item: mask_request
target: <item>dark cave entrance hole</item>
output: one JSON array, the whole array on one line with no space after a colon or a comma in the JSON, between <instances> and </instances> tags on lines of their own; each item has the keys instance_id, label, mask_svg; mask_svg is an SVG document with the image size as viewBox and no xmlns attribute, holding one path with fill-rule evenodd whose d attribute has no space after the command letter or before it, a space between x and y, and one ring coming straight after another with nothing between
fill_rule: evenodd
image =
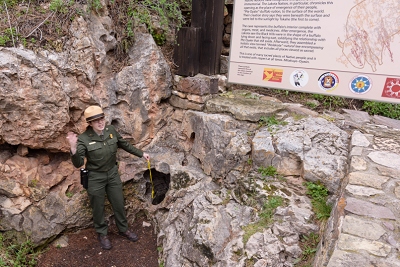
<instances>
[{"instance_id":1,"label":"dark cave entrance hole","mask_svg":"<svg viewBox=\"0 0 400 267\"><path fill-rule=\"evenodd\" d=\"M155 169L151 169L152 178L153 184L153 186L150 181L150 172L149 170L145 171L144 176L144 178L148 181L146 184L146 196L151 196L149 197L151 200L152 188L154 186L154 197L152 200L152 205L156 205L160 203L164 200L165 196L168 191L170 187L170 173L166 174L161 172L156 171Z\"/></svg>"}]
</instances>

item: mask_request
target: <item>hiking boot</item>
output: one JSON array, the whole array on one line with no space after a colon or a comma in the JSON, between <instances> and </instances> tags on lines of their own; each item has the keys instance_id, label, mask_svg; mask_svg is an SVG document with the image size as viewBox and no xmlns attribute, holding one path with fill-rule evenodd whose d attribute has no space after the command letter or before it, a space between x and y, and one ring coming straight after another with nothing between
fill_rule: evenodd
<instances>
[{"instance_id":1,"label":"hiking boot","mask_svg":"<svg viewBox=\"0 0 400 267\"><path fill-rule=\"evenodd\" d=\"M108 250L110 250L112 247L110 240L109 240L107 235L104 235L98 234L98 239L100 243L101 247L102 248Z\"/></svg>"},{"instance_id":2,"label":"hiking boot","mask_svg":"<svg viewBox=\"0 0 400 267\"><path fill-rule=\"evenodd\" d=\"M133 242L136 242L138 240L138 236L134 233L128 230L125 232L119 232L119 235L126 237L127 239Z\"/></svg>"}]
</instances>

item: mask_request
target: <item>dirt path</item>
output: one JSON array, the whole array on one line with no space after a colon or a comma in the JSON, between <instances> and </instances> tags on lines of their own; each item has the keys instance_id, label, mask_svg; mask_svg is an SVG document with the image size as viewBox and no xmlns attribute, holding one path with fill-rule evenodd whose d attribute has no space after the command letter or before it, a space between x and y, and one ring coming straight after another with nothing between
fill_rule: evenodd
<instances>
[{"instance_id":1,"label":"dirt path","mask_svg":"<svg viewBox=\"0 0 400 267\"><path fill-rule=\"evenodd\" d=\"M118 235L116 227L110 227L109 236L111 242L113 246L111 250L105 250L101 249L94 228L82 230L76 233L67 234L69 246L65 247L57 247L50 245L47 251L39 256L39 260L38 267L74 267L78 266L83 267L159 267L158 260L158 254L156 242L156 237L153 226L147 227L143 227L143 221L151 223L144 218L140 218L129 228L139 236L139 240L134 243Z\"/></svg>"}]
</instances>

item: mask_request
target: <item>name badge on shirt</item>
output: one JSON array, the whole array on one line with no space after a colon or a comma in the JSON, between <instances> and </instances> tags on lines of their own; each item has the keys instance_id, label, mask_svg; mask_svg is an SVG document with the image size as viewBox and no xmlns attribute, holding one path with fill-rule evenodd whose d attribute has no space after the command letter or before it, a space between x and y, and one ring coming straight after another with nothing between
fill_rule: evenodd
<instances>
[{"instance_id":1,"label":"name badge on shirt","mask_svg":"<svg viewBox=\"0 0 400 267\"><path fill-rule=\"evenodd\" d=\"M97 142L90 142L89 145L95 144Z\"/></svg>"}]
</instances>

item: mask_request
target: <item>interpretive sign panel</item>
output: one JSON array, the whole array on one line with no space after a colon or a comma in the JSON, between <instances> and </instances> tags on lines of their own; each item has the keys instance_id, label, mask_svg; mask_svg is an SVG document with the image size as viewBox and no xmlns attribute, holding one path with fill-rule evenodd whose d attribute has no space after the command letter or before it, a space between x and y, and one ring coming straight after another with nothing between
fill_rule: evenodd
<instances>
[{"instance_id":1,"label":"interpretive sign panel","mask_svg":"<svg viewBox=\"0 0 400 267\"><path fill-rule=\"evenodd\" d=\"M400 103L400 0L341 0L323 1L285 0L235 0L234 7L228 81L234 83L328 95L395 103Z\"/></svg>"}]
</instances>

